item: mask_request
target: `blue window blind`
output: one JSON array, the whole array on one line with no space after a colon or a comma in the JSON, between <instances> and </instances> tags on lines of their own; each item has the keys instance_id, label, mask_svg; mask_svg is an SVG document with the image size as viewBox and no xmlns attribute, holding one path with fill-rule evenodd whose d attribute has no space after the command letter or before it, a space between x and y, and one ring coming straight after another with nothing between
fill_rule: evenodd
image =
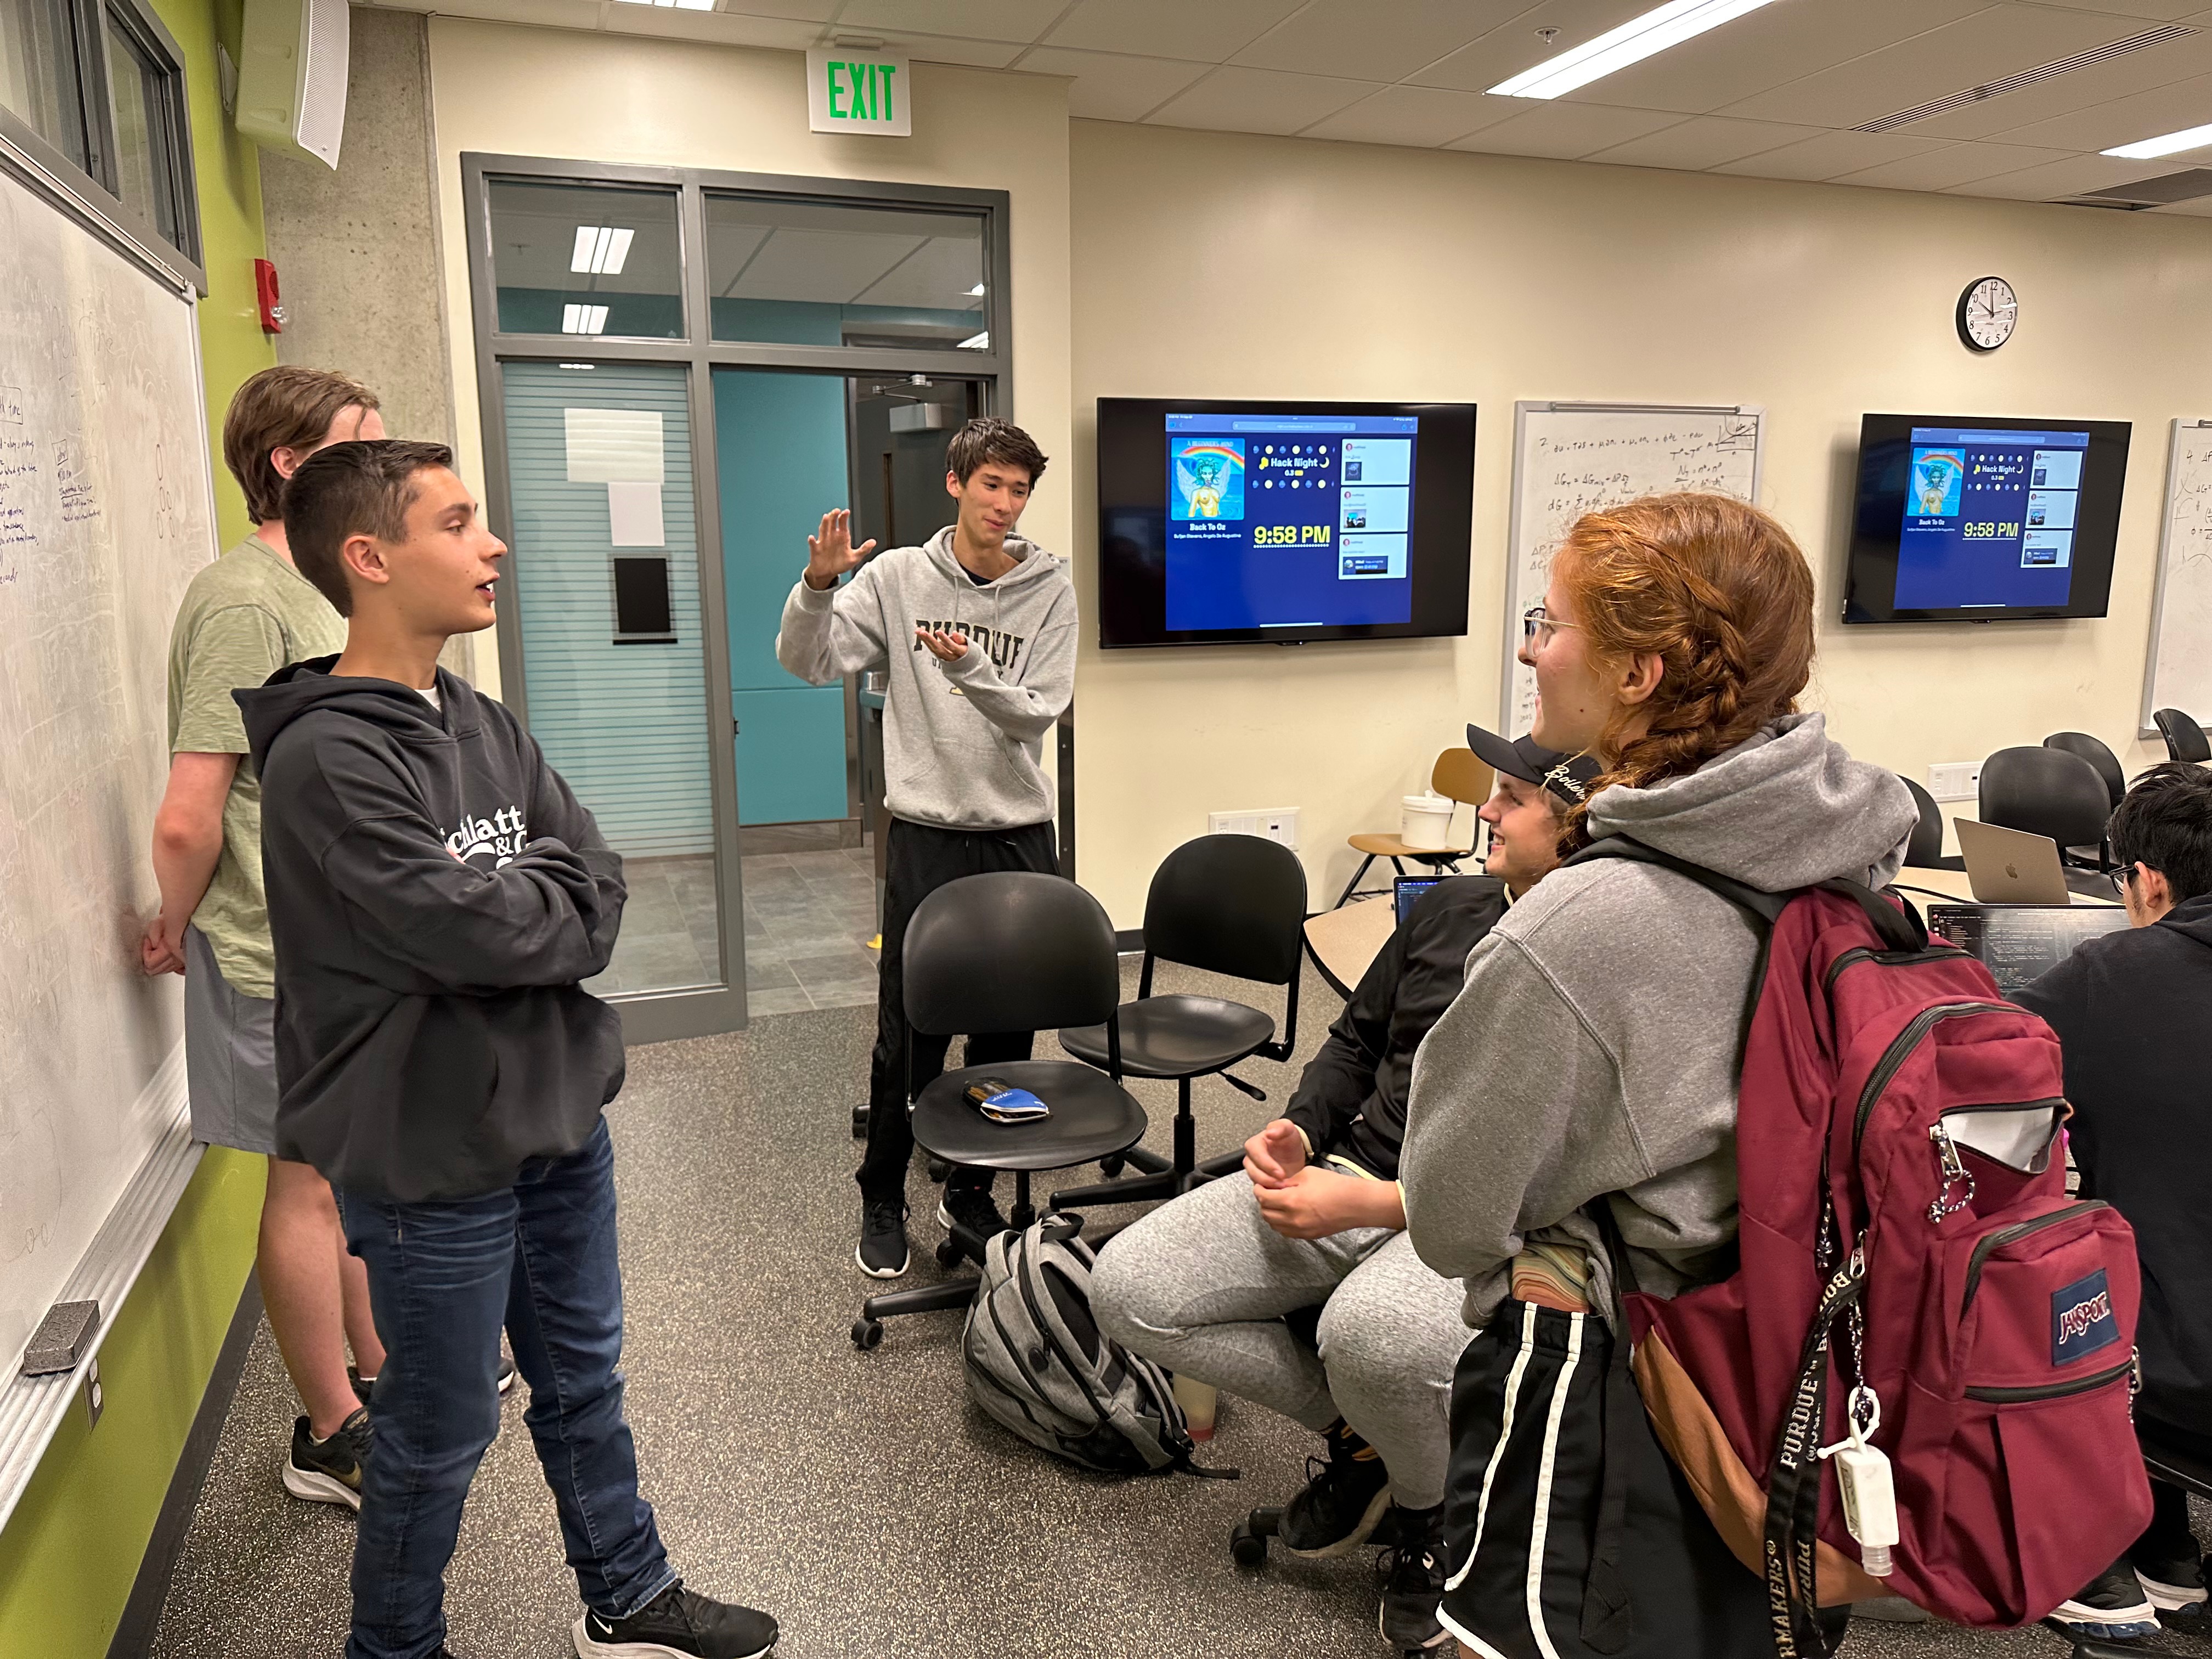
<instances>
[{"instance_id":1,"label":"blue window blind","mask_svg":"<svg viewBox=\"0 0 2212 1659\"><path fill-rule=\"evenodd\" d=\"M687 371L680 365L603 363L587 371L515 362L503 368L509 480L530 730L618 852L632 857L712 854L713 805ZM608 485L569 481L567 410L572 408L651 411L660 415L665 476L662 497L674 642L617 644Z\"/></svg>"}]
</instances>

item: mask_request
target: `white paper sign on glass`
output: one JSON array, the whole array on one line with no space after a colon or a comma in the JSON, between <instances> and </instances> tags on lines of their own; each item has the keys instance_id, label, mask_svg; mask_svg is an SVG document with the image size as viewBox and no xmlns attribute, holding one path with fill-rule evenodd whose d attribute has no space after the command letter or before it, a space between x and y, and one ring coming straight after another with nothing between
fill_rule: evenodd
<instances>
[{"instance_id":1,"label":"white paper sign on glass","mask_svg":"<svg viewBox=\"0 0 2212 1659\"><path fill-rule=\"evenodd\" d=\"M586 483L662 483L665 481L662 416L659 411L570 407L564 409L567 474L569 482Z\"/></svg>"}]
</instances>

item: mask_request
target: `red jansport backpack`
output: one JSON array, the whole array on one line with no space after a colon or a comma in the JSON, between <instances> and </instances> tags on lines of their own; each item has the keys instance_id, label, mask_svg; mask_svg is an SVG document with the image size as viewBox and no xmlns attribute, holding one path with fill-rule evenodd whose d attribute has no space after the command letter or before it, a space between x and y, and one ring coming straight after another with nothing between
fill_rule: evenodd
<instances>
[{"instance_id":1,"label":"red jansport backpack","mask_svg":"<svg viewBox=\"0 0 2212 1659\"><path fill-rule=\"evenodd\" d=\"M2068 1199L2059 1127L2066 1115L2058 1040L2041 1019L2006 1001L1980 961L1928 935L1914 913L1851 882L1771 896L1616 837L1579 856L1628 856L1692 878L1771 922L1741 1067L1738 1126L1740 1262L1733 1275L1668 1299L1626 1295L1636 1373L1656 1429L1733 1551L1768 1583L1778 1655L1826 1654L1814 1607L1894 1593L1964 1626L2008 1627L2041 1618L2108 1567L2148 1524L2151 1500L2131 1419L2140 1276L2131 1229L2107 1204ZM1868 1577L1817 1449L1847 1435L1846 1401L1861 1381L1879 1401L1880 1424L1868 1437L1892 1460L1899 1533L1887 1578Z\"/></svg>"}]
</instances>

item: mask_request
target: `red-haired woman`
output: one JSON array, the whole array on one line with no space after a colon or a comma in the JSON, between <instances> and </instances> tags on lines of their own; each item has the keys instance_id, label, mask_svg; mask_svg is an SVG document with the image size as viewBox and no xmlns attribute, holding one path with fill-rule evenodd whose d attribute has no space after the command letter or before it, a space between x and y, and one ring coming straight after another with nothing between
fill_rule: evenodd
<instances>
[{"instance_id":1,"label":"red-haired woman","mask_svg":"<svg viewBox=\"0 0 2212 1659\"><path fill-rule=\"evenodd\" d=\"M1486 1329L1462 1361L1455 1449L1444 1613L1475 1651L1561 1658L1771 1654L1762 1584L1727 1551L1641 1419L1600 1429L1613 1290L1603 1243L1586 1206L1607 1200L1638 1289L1664 1296L1728 1271L1736 1231L1735 1087L1761 932L1741 909L1687 878L1650 864L1600 856L1561 868L1512 908L1469 957L1464 989L1419 1054L1402 1169L1411 1241L1437 1273L1468 1281L1467 1322ZM1606 769L1564 833L1567 851L1618 835L1769 892L1842 876L1879 886L1896 872L1917 814L1903 781L1830 741L1820 714L1796 712L1814 658L1813 578L1802 552L1773 518L1732 497L1685 494L1648 498L1578 520L1556 554L1544 606L1528 615L1522 653L1538 681L1537 742L1600 759ZM1638 1471L1610 1539L1598 1527L1607 1464ZM1593 1551L1620 1551L1618 1575L1589 1573Z\"/></svg>"}]
</instances>

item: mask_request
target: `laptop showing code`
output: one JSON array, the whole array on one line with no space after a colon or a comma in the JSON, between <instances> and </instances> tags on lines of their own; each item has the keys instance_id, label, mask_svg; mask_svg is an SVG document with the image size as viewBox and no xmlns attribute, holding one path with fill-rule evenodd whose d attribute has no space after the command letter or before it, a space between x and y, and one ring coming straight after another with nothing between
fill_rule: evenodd
<instances>
[{"instance_id":1,"label":"laptop showing code","mask_svg":"<svg viewBox=\"0 0 2212 1659\"><path fill-rule=\"evenodd\" d=\"M1980 959L1989 968L2001 992L2008 997L2060 963L2082 941L2130 927L2127 911L2119 906L1960 905L1930 905L1927 913L1930 931Z\"/></svg>"}]
</instances>

